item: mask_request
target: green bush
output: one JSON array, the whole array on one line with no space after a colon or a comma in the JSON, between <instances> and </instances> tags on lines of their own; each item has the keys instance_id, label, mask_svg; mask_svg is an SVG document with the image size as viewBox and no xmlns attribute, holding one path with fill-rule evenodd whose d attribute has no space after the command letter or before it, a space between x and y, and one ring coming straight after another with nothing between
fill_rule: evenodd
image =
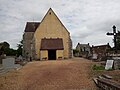
<instances>
[{"instance_id":1,"label":"green bush","mask_svg":"<svg viewBox=\"0 0 120 90\"><path fill-rule=\"evenodd\" d=\"M98 65L93 65L92 69L95 70L104 70L105 69L104 66Z\"/></svg>"}]
</instances>

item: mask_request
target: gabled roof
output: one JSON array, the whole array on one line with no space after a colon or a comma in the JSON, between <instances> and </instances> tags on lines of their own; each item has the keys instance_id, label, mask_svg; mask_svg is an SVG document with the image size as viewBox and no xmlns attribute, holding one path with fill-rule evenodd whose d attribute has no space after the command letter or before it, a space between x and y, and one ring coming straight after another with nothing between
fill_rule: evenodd
<instances>
[{"instance_id":1,"label":"gabled roof","mask_svg":"<svg viewBox=\"0 0 120 90\"><path fill-rule=\"evenodd\" d=\"M92 47L92 51L94 51L94 53L105 53L107 49L110 49L111 48L109 44L107 44L105 45L93 46Z\"/></svg>"},{"instance_id":2,"label":"gabled roof","mask_svg":"<svg viewBox=\"0 0 120 90\"><path fill-rule=\"evenodd\" d=\"M90 48L89 42L88 44L82 44L78 43L76 47L82 47L80 48L85 47L89 47Z\"/></svg>"},{"instance_id":3,"label":"gabled roof","mask_svg":"<svg viewBox=\"0 0 120 90\"><path fill-rule=\"evenodd\" d=\"M27 22L25 29L24 33L25 32L35 32L38 27L40 24L40 22ZM66 30L68 32L69 34L69 32L60 20L57 16L52 9L53 8L50 8L44 17L41 22L42 23L46 16L50 11L55 15L61 24Z\"/></svg>"},{"instance_id":4,"label":"gabled roof","mask_svg":"<svg viewBox=\"0 0 120 90\"><path fill-rule=\"evenodd\" d=\"M109 44L105 44L107 45L104 45L92 46L92 48L104 48L108 47L111 48Z\"/></svg>"},{"instance_id":5,"label":"gabled roof","mask_svg":"<svg viewBox=\"0 0 120 90\"><path fill-rule=\"evenodd\" d=\"M40 50L63 50L64 49L63 44L63 39L61 38L51 38L47 39L45 38L41 40L41 45Z\"/></svg>"},{"instance_id":6,"label":"gabled roof","mask_svg":"<svg viewBox=\"0 0 120 90\"><path fill-rule=\"evenodd\" d=\"M41 22L42 23L47 15L49 14L53 14L52 13L56 16L54 17L57 17L58 20L61 24L66 30L68 32L69 34L69 32L66 27L65 27L61 21L52 9L53 8L49 8L49 9L46 14L43 18Z\"/></svg>"},{"instance_id":7,"label":"gabled roof","mask_svg":"<svg viewBox=\"0 0 120 90\"><path fill-rule=\"evenodd\" d=\"M27 22L25 29L25 32L35 32L40 23L41 22Z\"/></svg>"},{"instance_id":8,"label":"gabled roof","mask_svg":"<svg viewBox=\"0 0 120 90\"><path fill-rule=\"evenodd\" d=\"M80 44L80 47L91 47L87 44Z\"/></svg>"}]
</instances>

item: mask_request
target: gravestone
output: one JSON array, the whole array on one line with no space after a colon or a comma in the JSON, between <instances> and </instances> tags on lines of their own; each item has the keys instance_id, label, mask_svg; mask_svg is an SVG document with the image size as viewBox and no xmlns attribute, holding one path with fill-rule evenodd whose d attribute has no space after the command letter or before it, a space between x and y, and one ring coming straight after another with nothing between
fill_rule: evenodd
<instances>
[{"instance_id":1,"label":"gravestone","mask_svg":"<svg viewBox=\"0 0 120 90\"><path fill-rule=\"evenodd\" d=\"M106 64L105 69L106 70L112 69L114 60L107 60Z\"/></svg>"},{"instance_id":2,"label":"gravestone","mask_svg":"<svg viewBox=\"0 0 120 90\"><path fill-rule=\"evenodd\" d=\"M3 68L8 69L16 68L20 67L20 64L15 64L15 58L5 58L7 59L3 59L2 62Z\"/></svg>"},{"instance_id":3,"label":"gravestone","mask_svg":"<svg viewBox=\"0 0 120 90\"><path fill-rule=\"evenodd\" d=\"M92 57L93 60L96 60L98 56L98 55L94 53Z\"/></svg>"},{"instance_id":4,"label":"gravestone","mask_svg":"<svg viewBox=\"0 0 120 90\"><path fill-rule=\"evenodd\" d=\"M114 60L114 69L120 69L120 57L112 57Z\"/></svg>"},{"instance_id":5,"label":"gravestone","mask_svg":"<svg viewBox=\"0 0 120 90\"><path fill-rule=\"evenodd\" d=\"M23 59L21 55L17 58L21 61L23 60Z\"/></svg>"}]
</instances>

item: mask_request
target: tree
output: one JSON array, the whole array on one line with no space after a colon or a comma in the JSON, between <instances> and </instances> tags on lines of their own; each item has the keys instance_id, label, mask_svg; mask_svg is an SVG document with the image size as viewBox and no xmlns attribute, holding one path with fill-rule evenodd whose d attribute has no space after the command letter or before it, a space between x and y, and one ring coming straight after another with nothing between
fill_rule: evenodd
<instances>
[{"instance_id":1,"label":"tree","mask_svg":"<svg viewBox=\"0 0 120 90\"><path fill-rule=\"evenodd\" d=\"M120 31L118 31L117 40L116 39L117 49L120 50Z\"/></svg>"},{"instance_id":2,"label":"tree","mask_svg":"<svg viewBox=\"0 0 120 90\"><path fill-rule=\"evenodd\" d=\"M4 47L3 48L4 55L5 54L8 56L15 56L17 53L17 56L22 55L23 41L22 39L19 43L18 45L17 43L17 48L18 46L17 50L10 48L10 44L6 42L4 42L0 43L0 46Z\"/></svg>"},{"instance_id":3,"label":"tree","mask_svg":"<svg viewBox=\"0 0 120 90\"><path fill-rule=\"evenodd\" d=\"M22 39L19 43L18 45L17 43L17 48L18 46L17 51L17 56L22 55L23 44L23 40Z\"/></svg>"},{"instance_id":4,"label":"tree","mask_svg":"<svg viewBox=\"0 0 120 90\"><path fill-rule=\"evenodd\" d=\"M4 42L0 43L0 44L4 49L9 48L10 48L10 47L9 43L5 42Z\"/></svg>"},{"instance_id":5,"label":"tree","mask_svg":"<svg viewBox=\"0 0 120 90\"><path fill-rule=\"evenodd\" d=\"M16 54L16 50L15 50L11 48L10 49L10 44L7 42L2 42L1 44L0 42L0 46L2 46L2 52L8 56L15 56Z\"/></svg>"},{"instance_id":6,"label":"tree","mask_svg":"<svg viewBox=\"0 0 120 90\"><path fill-rule=\"evenodd\" d=\"M15 49L10 48L6 48L4 51L4 53L8 56L15 56L17 52L16 51Z\"/></svg>"},{"instance_id":7,"label":"tree","mask_svg":"<svg viewBox=\"0 0 120 90\"><path fill-rule=\"evenodd\" d=\"M78 51L80 50L75 49L73 49L73 53L74 55L80 52Z\"/></svg>"}]
</instances>

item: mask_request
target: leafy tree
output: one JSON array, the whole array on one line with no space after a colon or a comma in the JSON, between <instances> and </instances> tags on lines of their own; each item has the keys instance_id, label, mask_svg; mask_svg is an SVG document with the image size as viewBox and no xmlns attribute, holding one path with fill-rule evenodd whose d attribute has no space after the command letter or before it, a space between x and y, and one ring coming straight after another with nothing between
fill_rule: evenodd
<instances>
[{"instance_id":1,"label":"leafy tree","mask_svg":"<svg viewBox=\"0 0 120 90\"><path fill-rule=\"evenodd\" d=\"M10 48L10 44L6 42L3 42L3 48Z\"/></svg>"},{"instance_id":2,"label":"leafy tree","mask_svg":"<svg viewBox=\"0 0 120 90\"><path fill-rule=\"evenodd\" d=\"M17 43L17 48L18 46L17 51L17 56L22 55L23 44L23 40L22 39L18 45Z\"/></svg>"},{"instance_id":3,"label":"leafy tree","mask_svg":"<svg viewBox=\"0 0 120 90\"><path fill-rule=\"evenodd\" d=\"M3 51L5 55L6 54L8 56L15 56L16 54L16 50L15 50L11 48L10 49L10 44L7 42L4 42L0 43L0 44L2 47L2 53Z\"/></svg>"},{"instance_id":4,"label":"leafy tree","mask_svg":"<svg viewBox=\"0 0 120 90\"><path fill-rule=\"evenodd\" d=\"M79 50L75 49L73 49L73 54L79 53Z\"/></svg>"},{"instance_id":5,"label":"leafy tree","mask_svg":"<svg viewBox=\"0 0 120 90\"><path fill-rule=\"evenodd\" d=\"M5 42L1 42L3 43L0 43L0 47L1 45L4 49L9 48L10 48L10 47L9 43Z\"/></svg>"},{"instance_id":6,"label":"leafy tree","mask_svg":"<svg viewBox=\"0 0 120 90\"><path fill-rule=\"evenodd\" d=\"M120 50L120 31L118 31L117 40L117 49Z\"/></svg>"},{"instance_id":7,"label":"leafy tree","mask_svg":"<svg viewBox=\"0 0 120 90\"><path fill-rule=\"evenodd\" d=\"M15 49L10 48L6 48L5 50L4 48L4 53L8 56L15 56L17 52L16 51Z\"/></svg>"},{"instance_id":8,"label":"leafy tree","mask_svg":"<svg viewBox=\"0 0 120 90\"><path fill-rule=\"evenodd\" d=\"M17 50L10 48L10 44L6 42L0 43L0 46L4 47L3 48L3 50L2 50L4 53L5 54L8 56L14 56L18 55L16 56L22 55L23 41L22 39L19 43L18 45L17 43L17 48L18 46Z\"/></svg>"}]
</instances>

